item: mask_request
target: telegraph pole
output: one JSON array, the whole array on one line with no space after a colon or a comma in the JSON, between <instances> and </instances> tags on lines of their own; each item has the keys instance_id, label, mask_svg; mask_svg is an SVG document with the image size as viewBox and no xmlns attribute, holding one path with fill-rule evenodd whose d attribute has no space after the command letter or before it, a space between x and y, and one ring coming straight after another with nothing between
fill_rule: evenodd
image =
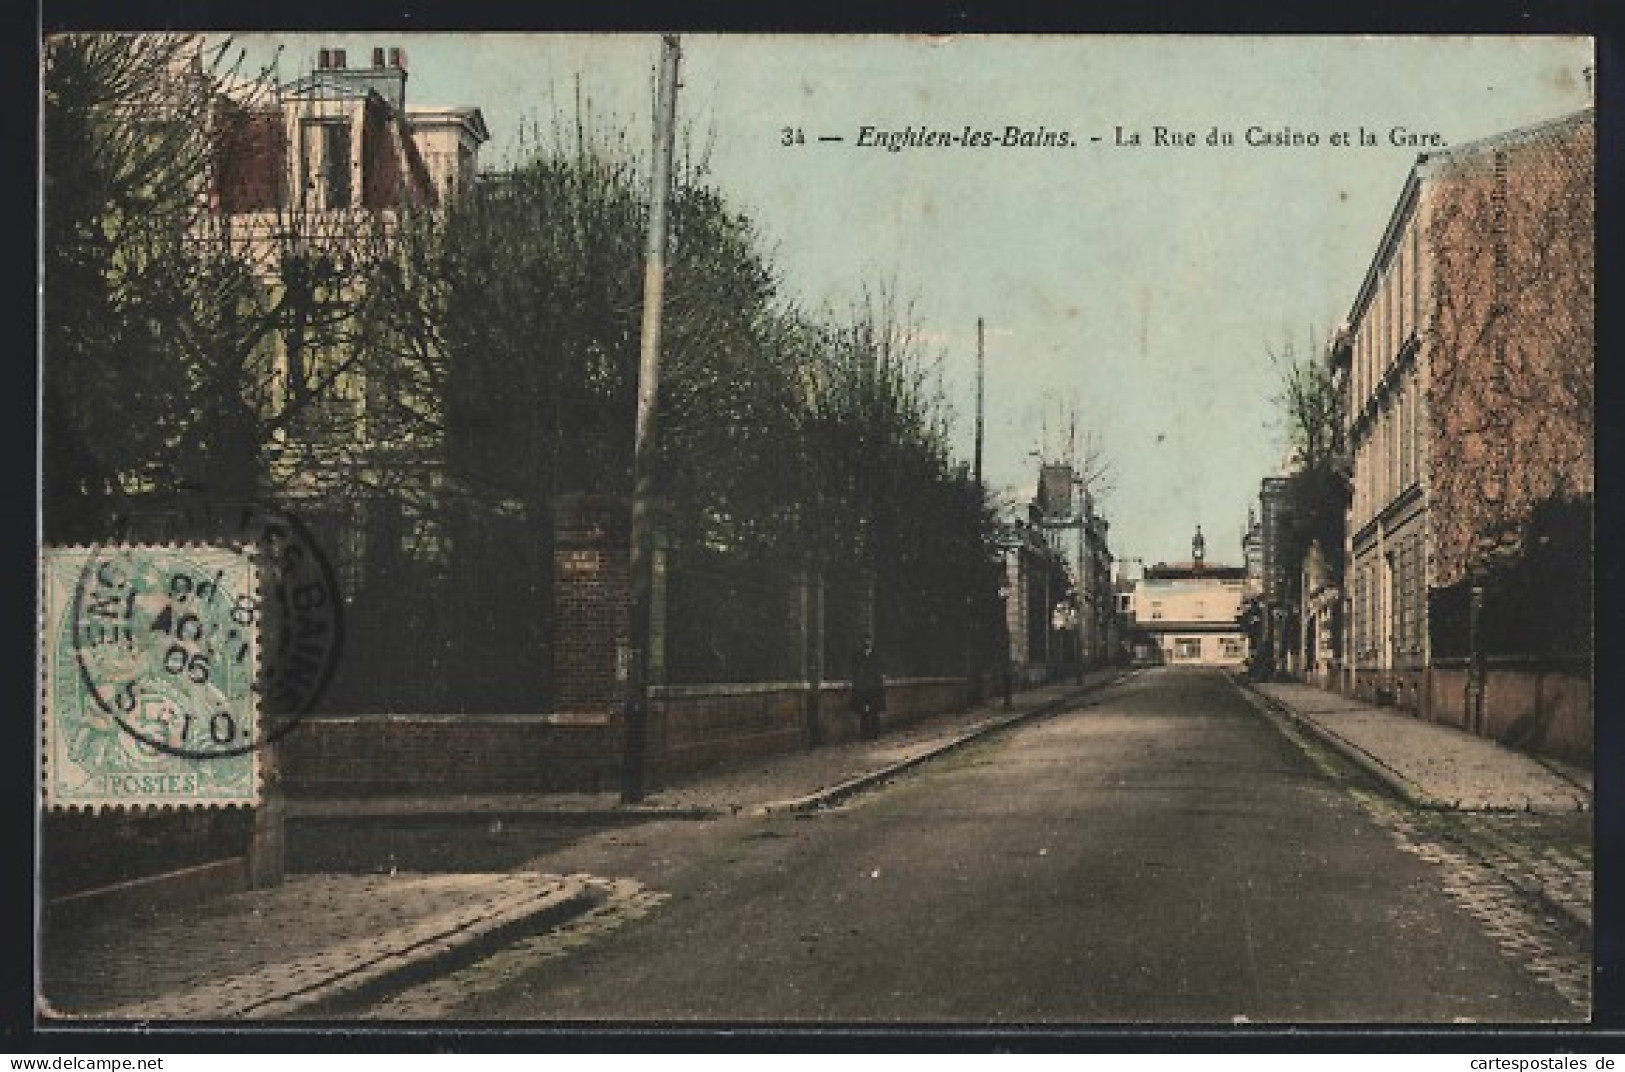
<instances>
[{"instance_id":1,"label":"telegraph pole","mask_svg":"<svg viewBox=\"0 0 1625 1072\"><path fill-rule=\"evenodd\" d=\"M974 454L974 478L979 493L981 491L983 474L984 419L984 393L985 377L984 354L984 320L979 317L977 323L977 384Z\"/></svg>"},{"instance_id":2,"label":"telegraph pole","mask_svg":"<svg viewBox=\"0 0 1625 1072\"><path fill-rule=\"evenodd\" d=\"M984 320L978 317L977 326L976 406L973 473L978 521L985 502L983 483L984 409L985 366L984 361ZM972 704L980 704L983 698L983 652L981 648L981 623L983 608L979 590L973 588L969 604L968 638L971 699Z\"/></svg>"},{"instance_id":3,"label":"telegraph pole","mask_svg":"<svg viewBox=\"0 0 1625 1072\"><path fill-rule=\"evenodd\" d=\"M677 35L664 35L658 81L645 269L635 436L634 473L630 542L630 622L621 799L625 803L638 803L645 797L645 756L648 715L654 537L656 422L667 229L667 214L671 180L680 47Z\"/></svg>"}]
</instances>

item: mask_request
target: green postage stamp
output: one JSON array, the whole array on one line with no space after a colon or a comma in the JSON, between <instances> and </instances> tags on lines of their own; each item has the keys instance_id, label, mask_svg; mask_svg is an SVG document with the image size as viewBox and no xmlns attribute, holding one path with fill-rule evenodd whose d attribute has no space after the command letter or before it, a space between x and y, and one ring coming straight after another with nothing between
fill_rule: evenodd
<instances>
[{"instance_id":1,"label":"green postage stamp","mask_svg":"<svg viewBox=\"0 0 1625 1072\"><path fill-rule=\"evenodd\" d=\"M257 686L260 604L257 572L248 552L208 546L120 546L51 548L44 550L42 775L45 806L54 809L255 805L260 787Z\"/></svg>"}]
</instances>

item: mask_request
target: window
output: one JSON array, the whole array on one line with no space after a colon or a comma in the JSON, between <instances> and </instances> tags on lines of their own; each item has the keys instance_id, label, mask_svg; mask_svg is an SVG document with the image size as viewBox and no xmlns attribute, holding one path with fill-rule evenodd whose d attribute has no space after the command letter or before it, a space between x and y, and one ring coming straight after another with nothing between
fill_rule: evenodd
<instances>
[{"instance_id":1,"label":"window","mask_svg":"<svg viewBox=\"0 0 1625 1072\"><path fill-rule=\"evenodd\" d=\"M1394 349L1392 342L1393 336L1392 297L1392 284L1393 276L1391 272L1385 272L1380 283L1381 317L1381 334L1382 358L1381 367L1385 373L1392 360Z\"/></svg>"},{"instance_id":2,"label":"window","mask_svg":"<svg viewBox=\"0 0 1625 1072\"><path fill-rule=\"evenodd\" d=\"M1389 407L1386 422L1386 442L1388 458L1389 487L1387 500L1391 501L1398 496L1401 487L1400 464L1400 398L1396 395Z\"/></svg>"},{"instance_id":3,"label":"window","mask_svg":"<svg viewBox=\"0 0 1625 1072\"><path fill-rule=\"evenodd\" d=\"M1410 453L1410 437L1408 433L1411 421L1412 397L1412 377L1406 376L1401 382L1397 398L1397 405L1395 435L1395 445L1398 462L1399 489L1404 491L1412 482L1412 463Z\"/></svg>"},{"instance_id":4,"label":"window","mask_svg":"<svg viewBox=\"0 0 1625 1072\"><path fill-rule=\"evenodd\" d=\"M1413 222L1410 234L1412 250L1410 269L1412 274L1411 294L1412 304L1412 330L1420 334L1421 327L1421 286L1422 280L1420 246L1420 220Z\"/></svg>"},{"instance_id":5,"label":"window","mask_svg":"<svg viewBox=\"0 0 1625 1072\"><path fill-rule=\"evenodd\" d=\"M301 128L301 157L303 194L306 207L318 210L350 208L352 203L351 124L346 120L305 120Z\"/></svg>"},{"instance_id":6,"label":"window","mask_svg":"<svg viewBox=\"0 0 1625 1072\"><path fill-rule=\"evenodd\" d=\"M1413 465L1413 482L1420 482L1422 478L1423 461L1422 448L1423 409L1425 402L1420 371L1413 374L1412 385L1412 402L1408 435L1410 441Z\"/></svg>"},{"instance_id":7,"label":"window","mask_svg":"<svg viewBox=\"0 0 1625 1072\"><path fill-rule=\"evenodd\" d=\"M1201 638L1177 638L1175 642L1175 658L1182 660L1199 660L1202 655L1202 645Z\"/></svg>"},{"instance_id":8,"label":"window","mask_svg":"<svg viewBox=\"0 0 1625 1072\"><path fill-rule=\"evenodd\" d=\"M1402 235L1397 244L1396 275L1396 323L1398 339L1402 342L1406 336L1408 309L1408 295L1410 276L1407 260L1407 237Z\"/></svg>"}]
</instances>

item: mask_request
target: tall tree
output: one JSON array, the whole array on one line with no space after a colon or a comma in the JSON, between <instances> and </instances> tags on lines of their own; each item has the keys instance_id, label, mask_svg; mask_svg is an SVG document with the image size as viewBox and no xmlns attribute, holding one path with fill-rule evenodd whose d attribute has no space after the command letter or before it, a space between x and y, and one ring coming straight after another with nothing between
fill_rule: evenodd
<instances>
[{"instance_id":1,"label":"tall tree","mask_svg":"<svg viewBox=\"0 0 1625 1072\"><path fill-rule=\"evenodd\" d=\"M115 503L164 474L186 418L187 377L184 359L170 344L171 267L183 255L180 239L195 218L209 155L206 137L210 90L196 66L197 42L184 36L75 34L48 38L43 49L43 432L44 526L48 540L96 539Z\"/></svg>"}]
</instances>

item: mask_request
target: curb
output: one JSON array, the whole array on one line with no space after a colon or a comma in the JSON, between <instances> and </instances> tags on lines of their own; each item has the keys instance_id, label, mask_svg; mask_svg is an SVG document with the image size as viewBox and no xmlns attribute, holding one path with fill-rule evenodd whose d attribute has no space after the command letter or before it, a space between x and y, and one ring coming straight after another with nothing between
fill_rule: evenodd
<instances>
[{"instance_id":1,"label":"curb","mask_svg":"<svg viewBox=\"0 0 1625 1072\"><path fill-rule=\"evenodd\" d=\"M789 813L803 813L829 808L875 785L981 738L1026 720L1063 710L1081 697L1124 680L1124 674L1094 684L1079 687L1070 693L1009 716L997 717L920 753L875 770L866 772L832 786L798 797L761 804L747 810L747 814L755 816Z\"/></svg>"},{"instance_id":2,"label":"curb","mask_svg":"<svg viewBox=\"0 0 1625 1072\"><path fill-rule=\"evenodd\" d=\"M1434 797L1366 751L1301 715L1287 705L1254 688L1251 683L1232 676L1230 681L1248 698L1267 707L1271 711L1312 736L1320 743L1336 751L1411 805L1432 810L1458 810L1456 803L1445 801Z\"/></svg>"},{"instance_id":3,"label":"curb","mask_svg":"<svg viewBox=\"0 0 1625 1072\"><path fill-rule=\"evenodd\" d=\"M409 949L394 953L348 974L333 978L285 1001L261 1006L248 1014L254 1018L311 1016L349 1003L362 1002L450 969L457 962L473 959L481 949L499 943L518 929L551 929L596 907L603 897L579 875L571 875L564 877L558 888L537 899L523 901L493 915L423 941Z\"/></svg>"},{"instance_id":4,"label":"curb","mask_svg":"<svg viewBox=\"0 0 1625 1072\"><path fill-rule=\"evenodd\" d=\"M342 1005L365 1000L445 970L455 961L473 958L482 949L523 928L552 928L595 907L602 895L581 875L561 876L541 895L510 898L489 915L473 919L433 917L391 934L389 945L352 966L331 963L345 958L330 950L291 964L290 980L280 989L222 1004L217 1001L222 988L229 994L234 988L230 980L146 1004L121 1006L103 1012L72 1017L78 1021L133 1022L144 1031L156 1023L184 1021L189 1025L213 1020L309 1018Z\"/></svg>"}]
</instances>

